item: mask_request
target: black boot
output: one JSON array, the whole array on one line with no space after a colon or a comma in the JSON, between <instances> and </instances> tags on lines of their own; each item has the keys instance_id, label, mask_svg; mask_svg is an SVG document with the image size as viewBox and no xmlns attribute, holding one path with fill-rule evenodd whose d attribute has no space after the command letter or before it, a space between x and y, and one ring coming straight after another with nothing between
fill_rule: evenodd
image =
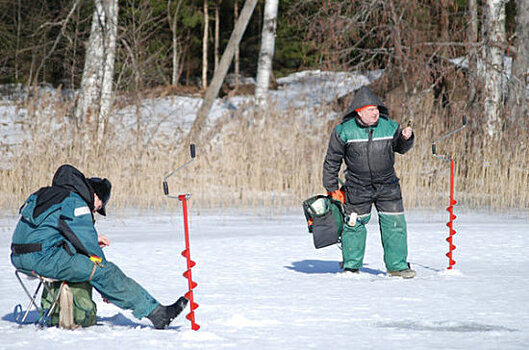
<instances>
[{"instance_id":1,"label":"black boot","mask_svg":"<svg viewBox=\"0 0 529 350\"><path fill-rule=\"evenodd\" d=\"M175 318L181 313L186 306L188 302L186 298L182 296L175 303L171 305L165 306L161 305L157 306L153 312L146 317L153 323L154 328L159 329L165 329L171 322Z\"/></svg>"}]
</instances>

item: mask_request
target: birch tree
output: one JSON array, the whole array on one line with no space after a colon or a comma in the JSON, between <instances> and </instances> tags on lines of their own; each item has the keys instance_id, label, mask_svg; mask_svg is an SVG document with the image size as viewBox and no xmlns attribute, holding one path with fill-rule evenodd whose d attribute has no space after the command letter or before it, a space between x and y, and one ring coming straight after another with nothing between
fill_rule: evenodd
<instances>
[{"instance_id":1,"label":"birch tree","mask_svg":"<svg viewBox=\"0 0 529 350\"><path fill-rule=\"evenodd\" d=\"M486 131L489 136L495 138L499 136L502 127L502 123L503 85L502 87L504 65L505 31L505 0L486 0L484 7L483 39L484 41L483 51L484 71L484 110L486 121Z\"/></svg>"},{"instance_id":2,"label":"birch tree","mask_svg":"<svg viewBox=\"0 0 529 350\"><path fill-rule=\"evenodd\" d=\"M510 111L510 119L513 120L517 118L525 120L529 118L526 94L528 83L529 59L529 0L517 0L516 27L515 54L513 60L510 78L508 85L508 94L507 106Z\"/></svg>"},{"instance_id":3,"label":"birch tree","mask_svg":"<svg viewBox=\"0 0 529 350\"><path fill-rule=\"evenodd\" d=\"M208 39L209 23L208 4L208 0L204 0L203 6L204 10L204 20L202 50L202 86L203 90L206 90L208 85L207 81L208 59Z\"/></svg>"},{"instance_id":4,"label":"birch tree","mask_svg":"<svg viewBox=\"0 0 529 350\"><path fill-rule=\"evenodd\" d=\"M94 117L96 122L97 143L101 143L105 130L105 126L109 117L113 100L113 80L116 45L117 26L118 14L118 0L94 0L95 7L92 19L92 24L90 36L86 51L86 57L83 72L80 91L78 97L75 114L77 120L81 123L88 122L90 117Z\"/></svg>"},{"instance_id":5,"label":"birch tree","mask_svg":"<svg viewBox=\"0 0 529 350\"><path fill-rule=\"evenodd\" d=\"M272 69L272 61L274 53L278 6L279 0L265 0L264 19L261 40L261 46L259 56L256 83L257 81L255 96L256 106L258 110L265 110L267 105L267 99L268 91Z\"/></svg>"},{"instance_id":6,"label":"birch tree","mask_svg":"<svg viewBox=\"0 0 529 350\"><path fill-rule=\"evenodd\" d=\"M240 62L239 55L240 57L239 50L239 44L237 44L235 48L234 59L234 68L235 82L235 86L234 90L237 91L239 87ZM238 0L234 0L234 25L236 24L239 16L238 4Z\"/></svg>"},{"instance_id":7,"label":"birch tree","mask_svg":"<svg viewBox=\"0 0 529 350\"><path fill-rule=\"evenodd\" d=\"M219 52L220 30L220 0L216 0L215 3L215 21L214 42L214 70L216 70L218 65L219 57Z\"/></svg>"},{"instance_id":8,"label":"birch tree","mask_svg":"<svg viewBox=\"0 0 529 350\"><path fill-rule=\"evenodd\" d=\"M478 58L477 51L476 47L478 39L478 11L477 0L468 0L469 14L469 24L467 28L467 39L469 42L469 80L469 89L468 94L469 102L472 103L475 101L477 92L476 89L476 84L478 80L477 62Z\"/></svg>"},{"instance_id":9,"label":"birch tree","mask_svg":"<svg viewBox=\"0 0 529 350\"><path fill-rule=\"evenodd\" d=\"M178 36L178 26L177 24L178 14L183 1L183 0L176 0L176 6L173 13L171 13L171 9L172 1L168 0L167 11L168 21L171 29L172 35L172 77L171 82L173 86L177 86L179 78L181 72L179 63L180 59Z\"/></svg>"}]
</instances>

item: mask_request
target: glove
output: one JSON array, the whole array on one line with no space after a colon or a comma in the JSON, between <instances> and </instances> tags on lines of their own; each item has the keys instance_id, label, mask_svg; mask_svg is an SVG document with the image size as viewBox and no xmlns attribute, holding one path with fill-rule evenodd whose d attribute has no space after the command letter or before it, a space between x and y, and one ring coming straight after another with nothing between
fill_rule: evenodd
<instances>
[{"instance_id":1,"label":"glove","mask_svg":"<svg viewBox=\"0 0 529 350\"><path fill-rule=\"evenodd\" d=\"M343 190L338 189L333 192L328 192L328 195L332 196L330 197L332 198L339 201L343 204L345 203L345 194Z\"/></svg>"}]
</instances>

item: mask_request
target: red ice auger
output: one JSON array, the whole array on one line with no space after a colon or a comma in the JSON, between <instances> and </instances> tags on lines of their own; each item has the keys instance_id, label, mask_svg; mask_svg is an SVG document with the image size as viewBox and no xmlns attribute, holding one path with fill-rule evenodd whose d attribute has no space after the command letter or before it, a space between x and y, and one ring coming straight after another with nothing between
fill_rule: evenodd
<instances>
[{"instance_id":1,"label":"red ice auger","mask_svg":"<svg viewBox=\"0 0 529 350\"><path fill-rule=\"evenodd\" d=\"M180 200L183 206L184 227L185 237L185 250L182 251L182 256L186 258L187 266L187 270L182 274L188 281L188 292L184 295L189 301L190 307L190 311L186 317L191 323L191 328L196 331L201 327L195 322L195 315L194 310L198 308L198 304L194 302L193 290L198 284L192 280L192 275L191 268L197 264L191 259L190 252L189 227L188 224L187 201L190 197L189 193L173 196L169 195L169 191L167 179L173 175L178 171L184 168L194 160L195 156L195 144L190 144L190 151L191 159L181 166L164 177L163 186L164 194L169 198L174 198Z\"/></svg>"},{"instance_id":2,"label":"red ice auger","mask_svg":"<svg viewBox=\"0 0 529 350\"><path fill-rule=\"evenodd\" d=\"M462 126L452 131L436 140L432 144L432 152L434 156L440 159L450 162L450 204L447 210L449 213L449 220L447 224L449 231L449 236L446 240L449 244L449 251L446 255L449 260L449 265L446 269L452 269L452 267L456 262L453 258L453 250L457 249L453 242L453 237L456 232L453 227L453 221L457 218L453 211L457 202L454 198L454 183L455 163L453 157L450 155L438 155L436 148L437 142L438 142L463 129L466 125L466 118L467 117L463 116L462 121Z\"/></svg>"}]
</instances>

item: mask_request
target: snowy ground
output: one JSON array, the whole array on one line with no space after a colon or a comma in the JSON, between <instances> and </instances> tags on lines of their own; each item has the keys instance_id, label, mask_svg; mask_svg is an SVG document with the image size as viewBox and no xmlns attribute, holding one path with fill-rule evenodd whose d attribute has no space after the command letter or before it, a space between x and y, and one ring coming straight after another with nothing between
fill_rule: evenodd
<instances>
[{"instance_id":1,"label":"snowy ground","mask_svg":"<svg viewBox=\"0 0 529 350\"><path fill-rule=\"evenodd\" d=\"M192 272L197 284L194 297L200 306L195 312L201 330L194 332L183 315L176 319L168 330L159 331L151 328L147 320L138 321L128 312L103 303L97 295L99 326L73 331L66 331L53 328L41 330L30 325L19 329L13 318L13 306L26 300L16 280L8 257L11 234L17 218L0 219L0 333L0 349L45 349L70 347L104 349L177 349L408 349L529 349L529 220L513 213L498 215L459 213L456 208L456 270L446 272L446 213L425 213L413 212L408 214L410 261L419 274L413 281L385 276L376 217L370 222L365 265L359 276L345 276L339 273L340 251L335 247L314 250L301 212L273 219L261 217L206 214L191 216L191 256L198 263ZM185 269L185 261L179 254L183 247L182 222L180 212L163 215L153 214L111 216L98 222L98 229L112 240L106 256L147 288L161 303L169 303L185 292L186 280L180 275Z\"/></svg>"}]
</instances>

